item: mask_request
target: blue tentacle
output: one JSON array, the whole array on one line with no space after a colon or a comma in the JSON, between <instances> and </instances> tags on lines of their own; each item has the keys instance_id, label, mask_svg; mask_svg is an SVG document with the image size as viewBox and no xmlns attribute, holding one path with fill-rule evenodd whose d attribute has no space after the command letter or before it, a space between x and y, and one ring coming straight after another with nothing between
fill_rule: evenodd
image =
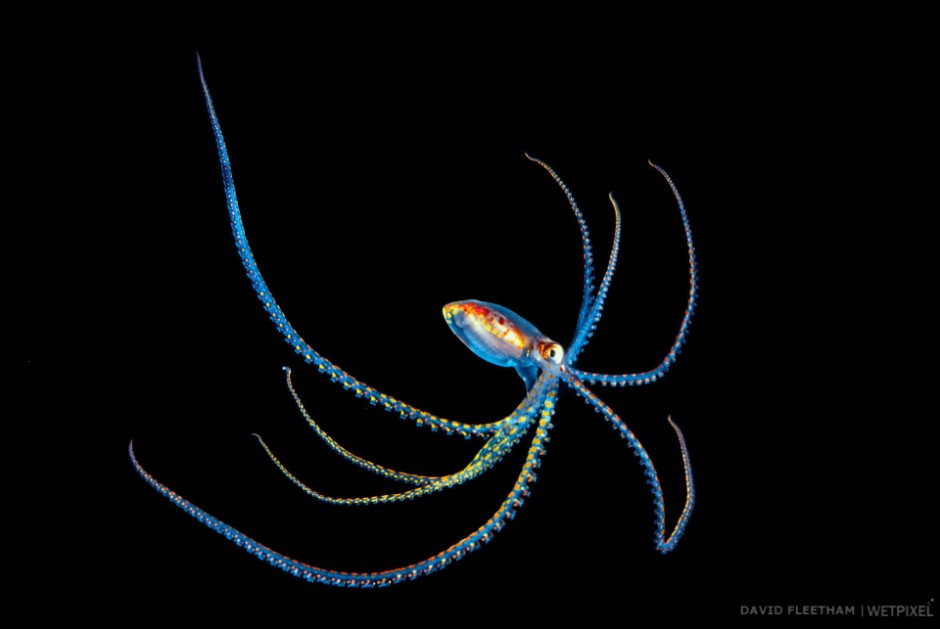
<instances>
[{"instance_id":1,"label":"blue tentacle","mask_svg":"<svg viewBox=\"0 0 940 629\"><path fill-rule=\"evenodd\" d=\"M615 213L615 227L613 243L607 268L603 277L596 296L593 300L591 308L583 323L577 330L573 341L568 351L568 358L569 364L574 364L579 354L587 344L602 316L603 307L616 267L619 252L621 233L621 216L618 205L611 192L609 197Z\"/></svg>"},{"instance_id":2,"label":"blue tentacle","mask_svg":"<svg viewBox=\"0 0 940 629\"><path fill-rule=\"evenodd\" d=\"M567 186L550 166L543 161L533 157L526 153L526 158L542 166L550 175L565 194L577 220L582 238L584 265L584 277L582 301L575 329L576 333L583 326L591 307L594 288L594 276L593 253L588 226L572 194Z\"/></svg>"},{"instance_id":3,"label":"blue tentacle","mask_svg":"<svg viewBox=\"0 0 940 629\"><path fill-rule=\"evenodd\" d=\"M199 75L220 161L223 182L230 219L236 245L244 267L255 291L272 320L291 347L308 362L359 397L367 399L373 404L411 420L417 424L464 436L486 436L499 429L490 425L475 425L442 418L416 408L381 392L356 379L320 355L304 341L288 320L266 285L248 242L237 199L230 161L219 121L216 114L203 72L201 61L197 56Z\"/></svg>"},{"instance_id":4,"label":"blue tentacle","mask_svg":"<svg viewBox=\"0 0 940 629\"><path fill-rule=\"evenodd\" d=\"M630 374L606 374L590 372L586 372L573 367L568 367L568 370L575 376L584 381L594 384L600 384L606 386L631 386L651 384L664 375L670 364L664 363L652 370Z\"/></svg>"},{"instance_id":5,"label":"blue tentacle","mask_svg":"<svg viewBox=\"0 0 940 629\"><path fill-rule=\"evenodd\" d=\"M697 264L689 219L681 197L676 186L665 170L653 163L649 162L663 177L670 187L676 200L682 221L688 249L690 277L690 287L687 305L676 337L671 348L661 363L652 370L630 374L605 374L586 372L572 368L572 373L581 379L594 384L599 383L606 386L618 386L647 384L655 381L664 375L675 361L685 342L698 297L698 277Z\"/></svg>"},{"instance_id":6,"label":"blue tentacle","mask_svg":"<svg viewBox=\"0 0 940 629\"><path fill-rule=\"evenodd\" d=\"M357 465L378 475L419 486L419 489L393 494L360 498L337 498L320 493L310 488L288 470L259 435L254 434L271 460L285 476L309 495L318 500L338 504L372 504L404 500L428 494L461 484L487 470L497 463L522 437L532 418L542 407L548 380L542 375L530 393L511 416L502 421L503 427L484 444L467 466L458 472L442 476L429 476L400 472L380 465L351 453L329 436L311 417L293 387L289 369L285 367L288 385L300 410L313 430L339 455Z\"/></svg>"},{"instance_id":7,"label":"blue tentacle","mask_svg":"<svg viewBox=\"0 0 940 629\"><path fill-rule=\"evenodd\" d=\"M518 422L508 426L491 437L467 466L455 473L437 477L423 477L428 479L417 487L403 492L371 496L346 498L330 496L312 489L288 470L272 452L260 436L255 435L268 455L282 473L286 477L308 495L316 500L332 504L352 506L382 504L404 501L421 497L460 485L479 476L497 464L528 431L533 420L534 411L520 418Z\"/></svg>"},{"instance_id":8,"label":"blue tentacle","mask_svg":"<svg viewBox=\"0 0 940 629\"><path fill-rule=\"evenodd\" d=\"M320 427L307 410L295 389L292 382L292 369L284 367L288 388L298 408L308 424L327 445L339 455L353 463L378 475L404 482L418 485L422 485L438 480L438 476L429 476L400 472L355 455L338 443ZM520 418L532 412L532 407L537 403L536 396L538 386L534 386L532 390L520 404L511 415L493 424L499 426L499 430L493 434L498 434L507 427L518 422ZM279 467L286 472L269 449L265 447L266 452Z\"/></svg>"},{"instance_id":9,"label":"blue tentacle","mask_svg":"<svg viewBox=\"0 0 940 629\"><path fill-rule=\"evenodd\" d=\"M135 469L148 484L178 507L212 530L222 535L247 552L294 576L308 581L338 586L370 588L383 587L417 578L437 571L461 559L491 540L505 525L523 503L537 477L536 472L544 453L555 405L558 383L554 380L547 390L539 421L523 467L512 489L491 518L476 530L440 553L413 564L388 570L371 572L346 572L322 568L292 559L263 545L196 506L158 481L139 464L133 452L133 443L129 443L129 454Z\"/></svg>"},{"instance_id":10,"label":"blue tentacle","mask_svg":"<svg viewBox=\"0 0 940 629\"><path fill-rule=\"evenodd\" d=\"M642 465L653 495L656 524L654 539L657 550L664 554L674 550L684 532L694 507L695 491L690 459L683 434L670 417L668 421L677 434L683 461L686 486L686 500L682 511L669 537L665 539L665 513L664 500L661 485L651 459L646 450L634 434L618 415L573 375L568 373L565 377L568 384L588 403L604 416L630 445Z\"/></svg>"}]
</instances>

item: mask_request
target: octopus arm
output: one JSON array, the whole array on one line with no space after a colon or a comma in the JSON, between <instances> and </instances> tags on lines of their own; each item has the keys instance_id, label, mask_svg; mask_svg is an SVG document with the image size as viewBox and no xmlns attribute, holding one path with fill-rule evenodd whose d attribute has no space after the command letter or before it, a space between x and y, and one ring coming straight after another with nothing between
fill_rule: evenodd
<instances>
[{"instance_id":1,"label":"octopus arm","mask_svg":"<svg viewBox=\"0 0 940 629\"><path fill-rule=\"evenodd\" d=\"M619 252L621 233L621 215L618 206L611 193L609 197L615 213L615 232L608 265L598 290L596 297L592 300L589 312L578 328L568 352L569 360L572 364L576 361L579 353L587 344L602 316L603 307L616 267Z\"/></svg>"},{"instance_id":2,"label":"octopus arm","mask_svg":"<svg viewBox=\"0 0 940 629\"><path fill-rule=\"evenodd\" d=\"M260 543L203 510L173 491L146 471L137 460L133 451L133 443L129 443L129 453L134 468L146 482L175 505L209 528L256 557L294 576L308 581L338 586L369 588L382 587L414 579L440 570L470 554L492 539L515 514L528 495L529 489L536 479L536 471L540 464L540 457L544 454L555 406L554 400L558 385L554 382L547 390L534 436L521 471L513 487L494 514L480 527L450 547L426 559L401 567L376 572L348 572L322 568L292 559Z\"/></svg>"},{"instance_id":3,"label":"octopus arm","mask_svg":"<svg viewBox=\"0 0 940 629\"><path fill-rule=\"evenodd\" d=\"M690 277L690 285L687 305L675 339L665 358L653 369L644 372L623 374L606 374L585 372L574 369L573 373L578 377L592 384L600 384L610 386L640 385L654 382L664 375L676 360L685 342L698 297L698 276L696 259L689 220L682 200L677 188L667 173L659 166L650 162L651 166L661 174L671 188L680 212L688 250ZM592 330L581 330L569 350L572 362L578 353L586 344ZM602 285L597 300L603 302L602 292L606 294L606 286ZM596 315L596 320L601 319L599 310ZM618 234L619 232L619 211L618 213ZM577 341L582 338L580 345Z\"/></svg>"},{"instance_id":4,"label":"octopus arm","mask_svg":"<svg viewBox=\"0 0 940 629\"><path fill-rule=\"evenodd\" d=\"M430 476L401 472L381 465L352 453L338 443L314 421L293 388L289 369L285 368L288 385L301 412L311 427L331 449L347 460L377 475L420 486L415 490L382 496L374 496L358 498L335 498L313 490L301 481L283 464L259 435L255 435L271 460L284 475L309 495L321 501L337 504L373 504L410 499L461 484L487 470L497 463L521 438L532 419L544 405L546 392L549 386L545 378L540 379L538 386L506 420L503 427L486 442L467 466L458 472L444 476Z\"/></svg>"},{"instance_id":5,"label":"octopus arm","mask_svg":"<svg viewBox=\"0 0 940 629\"><path fill-rule=\"evenodd\" d=\"M421 497L460 485L491 469L519 440L528 430L533 420L534 411L518 423L510 426L492 436L475 456L471 462L458 472L443 476L431 477L422 477L428 479L417 487L403 492L361 497L336 497L327 495L312 489L288 470L284 464L274 455L259 435L255 435L268 455L282 473L286 477L309 496L319 501L331 504L351 506L382 504L405 501Z\"/></svg>"},{"instance_id":6,"label":"octopus arm","mask_svg":"<svg viewBox=\"0 0 940 629\"><path fill-rule=\"evenodd\" d=\"M584 265L583 291L581 305L575 328L576 332L583 327L592 304L592 296L594 289L594 267L593 252L587 223L570 190L553 169L543 161L526 154L526 157L531 161L543 167L553 179L566 196L578 223L582 238Z\"/></svg>"},{"instance_id":7,"label":"octopus arm","mask_svg":"<svg viewBox=\"0 0 940 629\"><path fill-rule=\"evenodd\" d=\"M694 507L695 490L690 459L683 434L671 418L667 419L678 437L683 462L686 487L686 500L682 511L669 537L665 539L665 511L663 494L660 482L652 461L644 447L626 424L607 404L602 401L579 380L571 374L566 374L566 381L585 401L604 416L628 443L638 458L650 485L653 497L656 525L654 539L657 550L664 554L673 550L683 535Z\"/></svg>"},{"instance_id":8,"label":"octopus arm","mask_svg":"<svg viewBox=\"0 0 940 629\"><path fill-rule=\"evenodd\" d=\"M326 374L335 382L339 382L344 388L390 412L398 413L401 417L432 428L465 436L486 436L498 431L500 426L489 424L477 425L455 421L440 417L416 408L379 391L356 379L322 356L306 343L288 320L271 293L261 273L248 242L235 190L230 160L220 125L204 75L201 60L197 57L200 80L218 152L229 216L237 249L247 274L258 297L278 330L293 349L308 363L316 366L319 371Z\"/></svg>"}]
</instances>

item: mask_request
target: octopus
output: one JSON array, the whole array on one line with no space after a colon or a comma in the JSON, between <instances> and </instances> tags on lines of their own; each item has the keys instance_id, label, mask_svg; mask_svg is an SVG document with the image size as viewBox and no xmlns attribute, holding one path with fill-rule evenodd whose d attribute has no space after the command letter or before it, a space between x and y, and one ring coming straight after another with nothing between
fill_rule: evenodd
<instances>
[{"instance_id":1,"label":"octopus","mask_svg":"<svg viewBox=\"0 0 940 629\"><path fill-rule=\"evenodd\" d=\"M216 518L167 487L142 467L129 443L130 460L137 472L151 487L189 515L245 551L297 578L325 585L368 588L388 586L435 573L482 547L508 524L531 491L547 445L561 388L568 388L603 417L624 440L636 456L652 494L655 519L654 541L656 550L665 554L675 549L687 527L696 501L690 458L683 433L671 417L667 420L677 436L683 462L686 499L680 515L667 536L663 490L649 453L619 415L587 386L597 385L618 387L648 385L661 379L673 365L685 343L698 296L698 275L689 219L678 189L664 169L650 162L667 183L679 208L687 246L690 276L688 300L675 340L665 357L655 368L639 373L612 374L583 371L576 366L579 355L588 344L600 320L617 261L621 229L620 210L612 195L608 195L615 214L614 241L607 267L597 287L588 225L570 190L548 164L526 153L526 157L546 171L566 196L580 229L584 263L583 290L574 335L567 347L550 338L522 316L501 305L473 299L450 302L443 307L443 319L457 338L479 357L492 364L515 369L525 384L526 396L507 417L488 423L466 423L435 415L375 389L346 372L313 349L292 326L268 288L249 245L236 194L229 155L200 61L197 57L198 72L219 157L230 223L239 255L256 294L281 335L305 362L355 395L420 427L484 442L470 462L457 471L439 477L395 470L354 454L332 438L312 417L292 384L290 369L285 367L287 386L298 408L314 432L339 456L377 475L400 482L407 487L400 492L374 496L336 497L323 494L305 485L276 456L260 436L254 435L278 469L291 481L316 500L337 505L373 505L414 499L462 485L490 470L531 433L525 461L511 490L490 518L466 536L434 555L401 567L367 572L348 572L315 566L289 557L262 544L232 526Z\"/></svg>"}]
</instances>

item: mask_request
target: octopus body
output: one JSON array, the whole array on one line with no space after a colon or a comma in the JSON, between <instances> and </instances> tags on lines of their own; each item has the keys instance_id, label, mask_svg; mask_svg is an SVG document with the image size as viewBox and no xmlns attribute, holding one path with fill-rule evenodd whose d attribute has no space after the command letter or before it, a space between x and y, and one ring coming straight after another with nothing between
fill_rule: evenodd
<instances>
[{"instance_id":1,"label":"octopus body","mask_svg":"<svg viewBox=\"0 0 940 629\"><path fill-rule=\"evenodd\" d=\"M635 453L651 488L656 519L654 538L656 549L664 554L675 549L688 524L696 499L689 455L682 432L671 418L667 419L678 437L684 468L686 500L672 531L666 536L664 500L659 478L647 451L619 415L588 388L588 384L617 386L650 384L663 376L675 361L685 341L696 302L698 282L691 231L683 202L673 181L663 169L651 163L670 187L680 211L687 244L690 274L688 302L674 342L663 360L654 369L638 373L610 374L581 371L575 364L601 319L603 306L615 270L620 238L620 211L611 194L616 223L610 260L599 285L595 287L593 256L587 224L569 189L546 163L526 155L552 177L566 196L580 228L584 255L584 278L581 304L573 338L567 348L543 334L531 323L508 308L478 300L455 301L443 307L444 320L457 337L479 357L495 365L514 368L525 383L527 395L509 415L497 421L480 424L462 422L434 415L372 388L333 364L305 342L287 319L264 280L250 248L238 205L229 156L200 62L199 75L219 155L224 189L235 243L254 290L282 336L305 362L362 398L417 425L468 438L483 439L483 444L467 466L444 476L429 476L394 470L354 454L333 439L314 421L294 388L290 369L285 368L288 388L304 418L319 437L341 457L380 476L393 479L408 486L395 494L346 498L325 495L307 486L284 466L262 439L255 435L274 464L292 482L316 500L334 504L353 505L379 504L412 499L460 485L491 469L527 435L532 434L525 460L513 488L490 518L464 538L432 556L402 567L369 572L347 572L319 567L296 560L263 545L183 498L151 475L139 463L130 444L129 455L137 473L159 493L206 526L219 533L244 550L298 578L322 584L351 587L383 587L436 572L475 551L500 531L519 508L534 482L552 425L560 387L569 387L607 420Z\"/></svg>"}]
</instances>

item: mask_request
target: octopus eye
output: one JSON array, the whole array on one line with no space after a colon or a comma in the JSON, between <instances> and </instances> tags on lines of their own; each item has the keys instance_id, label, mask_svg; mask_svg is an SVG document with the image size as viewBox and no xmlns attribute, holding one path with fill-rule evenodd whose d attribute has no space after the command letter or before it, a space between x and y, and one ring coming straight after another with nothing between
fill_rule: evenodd
<instances>
[{"instance_id":1,"label":"octopus eye","mask_svg":"<svg viewBox=\"0 0 940 629\"><path fill-rule=\"evenodd\" d=\"M554 364L560 364L564 357L564 349L557 343L550 343L542 347L541 353L543 358Z\"/></svg>"}]
</instances>

